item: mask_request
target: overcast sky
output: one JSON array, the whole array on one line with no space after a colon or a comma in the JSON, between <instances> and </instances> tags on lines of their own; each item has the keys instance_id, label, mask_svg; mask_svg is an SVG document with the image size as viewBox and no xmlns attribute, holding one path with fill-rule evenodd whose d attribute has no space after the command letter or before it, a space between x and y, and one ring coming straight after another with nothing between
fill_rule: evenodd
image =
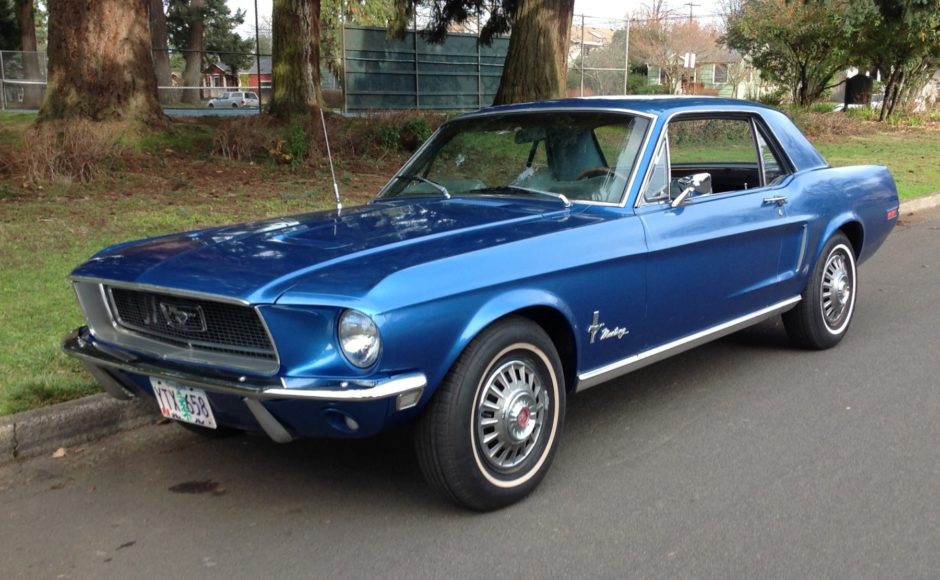
<instances>
[{"instance_id":1,"label":"overcast sky","mask_svg":"<svg viewBox=\"0 0 940 580\"><path fill-rule=\"evenodd\" d=\"M575 0L575 14L580 15L610 18L621 18L638 10L648 4L648 0ZM669 0L670 7L684 14L689 10L688 1L697 5L693 7L693 14L703 16L716 14L720 12L720 0ZM255 0L226 0L227 4L234 10L239 8L245 10L247 15L245 25L238 31L245 36L251 36L254 32L254 12ZM272 7L272 0L257 0L258 10L261 20L270 18Z\"/></svg>"}]
</instances>

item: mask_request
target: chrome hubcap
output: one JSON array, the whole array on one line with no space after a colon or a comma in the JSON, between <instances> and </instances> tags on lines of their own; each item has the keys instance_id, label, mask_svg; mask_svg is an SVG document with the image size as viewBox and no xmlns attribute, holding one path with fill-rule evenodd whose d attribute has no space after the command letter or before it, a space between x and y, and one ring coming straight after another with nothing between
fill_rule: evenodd
<instances>
[{"instance_id":1,"label":"chrome hubcap","mask_svg":"<svg viewBox=\"0 0 940 580\"><path fill-rule=\"evenodd\" d=\"M507 472L521 464L532 452L539 440L549 404L548 394L536 369L528 361L512 360L495 369L485 380L476 416L478 442L484 459L490 467L499 472Z\"/></svg>"},{"instance_id":2,"label":"chrome hubcap","mask_svg":"<svg viewBox=\"0 0 940 580\"><path fill-rule=\"evenodd\" d=\"M838 328L845 320L848 315L853 289L853 273L848 263L848 258L843 251L837 251L830 255L825 266L822 283L821 304L825 322L832 329Z\"/></svg>"}]
</instances>

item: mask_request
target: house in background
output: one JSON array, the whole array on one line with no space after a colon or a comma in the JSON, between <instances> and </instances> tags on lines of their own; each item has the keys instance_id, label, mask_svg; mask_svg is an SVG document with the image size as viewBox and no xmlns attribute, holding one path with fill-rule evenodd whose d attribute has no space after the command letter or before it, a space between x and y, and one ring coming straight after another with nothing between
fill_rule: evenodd
<instances>
[{"instance_id":1,"label":"house in background","mask_svg":"<svg viewBox=\"0 0 940 580\"><path fill-rule=\"evenodd\" d=\"M265 102L269 100L271 95L272 79L272 58L269 56L261 56L258 60L259 66L253 58L249 66L239 71L238 76L238 87L245 90L250 90L258 94L260 99Z\"/></svg>"},{"instance_id":2,"label":"house in background","mask_svg":"<svg viewBox=\"0 0 940 580\"><path fill-rule=\"evenodd\" d=\"M690 69L684 71L678 92L682 94L700 94L745 99L755 99L768 90L761 82L759 71L752 66L748 60L735 51L720 49L696 62L694 72ZM665 83L665 74L661 67L654 65L648 65L648 82L652 85L661 85ZM682 60L682 55L677 55L677 63Z\"/></svg>"},{"instance_id":3,"label":"house in background","mask_svg":"<svg viewBox=\"0 0 940 580\"><path fill-rule=\"evenodd\" d=\"M232 73L223 63L217 61L204 69L202 73L202 84L201 99L209 99L218 97L223 93L238 88L239 82L238 76Z\"/></svg>"},{"instance_id":4,"label":"house in background","mask_svg":"<svg viewBox=\"0 0 940 580\"><path fill-rule=\"evenodd\" d=\"M605 27L597 27L586 25L582 28L582 24L577 17L575 18L570 30L568 60L569 65L574 62L582 55L586 56L595 50L607 47L611 44L615 31L614 29Z\"/></svg>"}]
</instances>

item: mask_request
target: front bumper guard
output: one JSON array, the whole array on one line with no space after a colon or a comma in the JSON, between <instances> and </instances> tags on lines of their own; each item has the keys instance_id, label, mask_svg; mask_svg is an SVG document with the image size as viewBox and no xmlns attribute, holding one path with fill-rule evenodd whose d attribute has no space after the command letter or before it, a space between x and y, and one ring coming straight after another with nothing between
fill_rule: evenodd
<instances>
[{"instance_id":1,"label":"front bumper guard","mask_svg":"<svg viewBox=\"0 0 940 580\"><path fill-rule=\"evenodd\" d=\"M355 379L340 381L326 381L322 379L263 377L253 377L210 370L194 373L192 369L169 361L161 361L157 364L128 353L92 342L83 337L83 327L70 332L62 342L62 349L65 353L82 361L106 391L116 398L129 398L130 394L117 378L102 369L110 369L154 377L204 389L208 391L241 397L267 434L276 441L285 442L292 439L288 432L259 402L265 400L299 400L337 402L364 402L395 398L396 410L401 411L416 406L428 382L423 373L400 374L378 379Z\"/></svg>"}]
</instances>

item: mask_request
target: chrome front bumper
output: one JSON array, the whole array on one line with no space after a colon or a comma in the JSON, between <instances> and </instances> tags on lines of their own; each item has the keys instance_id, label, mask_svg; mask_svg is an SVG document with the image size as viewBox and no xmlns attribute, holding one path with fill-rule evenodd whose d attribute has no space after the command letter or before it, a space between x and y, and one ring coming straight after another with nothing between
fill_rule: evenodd
<instances>
[{"instance_id":1,"label":"chrome front bumper","mask_svg":"<svg viewBox=\"0 0 940 580\"><path fill-rule=\"evenodd\" d=\"M70 332L63 341L62 348L65 353L83 361L105 390L117 398L126 398L129 394L109 373L101 373L100 368L111 369L168 380L218 393L242 397L254 413L260 406L256 401L297 399L310 401L363 402L395 398L395 408L399 411L415 407L428 383L425 375L420 373L399 374L378 379L351 379L347 381L325 381L321 379L267 377L255 377L201 369L197 375L192 368L163 360L154 362L91 341L83 337L87 329L83 327Z\"/></svg>"}]
</instances>

